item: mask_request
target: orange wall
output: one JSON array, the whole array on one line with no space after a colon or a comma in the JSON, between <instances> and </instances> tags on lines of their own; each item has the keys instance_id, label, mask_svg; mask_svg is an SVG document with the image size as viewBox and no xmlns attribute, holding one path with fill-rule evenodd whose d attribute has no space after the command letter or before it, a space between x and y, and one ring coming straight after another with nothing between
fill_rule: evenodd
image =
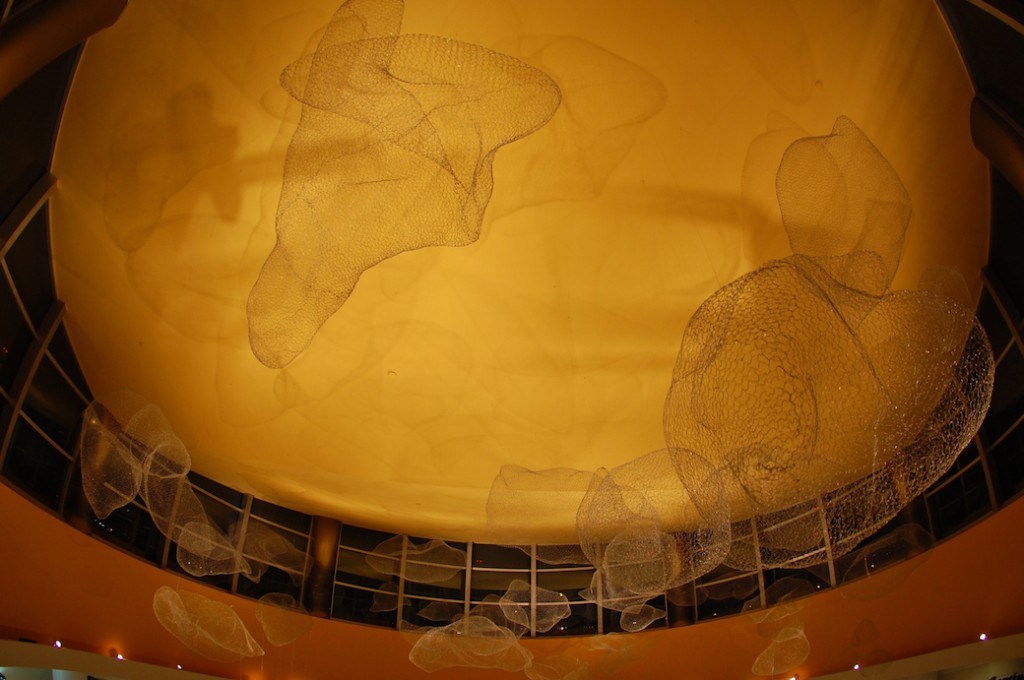
<instances>
[{"instance_id":1,"label":"orange wall","mask_svg":"<svg viewBox=\"0 0 1024 680\"><path fill-rule=\"evenodd\" d=\"M350 677L364 680L427 677L407 660L409 643L395 631L317 619L310 634L290 647L274 648L262 639L253 601L227 595L164 572L80 533L0 484L0 636L11 638L28 637L47 644L59 637L65 646L104 654L115 648L135 660L228 677L267 680ZM994 638L1024 631L1024 545L1020 539L1024 521L1024 500L1019 500L982 523L908 563L861 582L808 599L802 613L812 654L799 670L801 679L849 668L859 660L851 642L856 625L870 619L881 633L876 646L896 659L972 642L981 631ZM732 617L724 621L628 636L626 651L612 678L749 678L752 661L768 643L758 638L749 617ZM268 653L263 657L228 665L210 662L191 652L159 626L151 610L152 595L161 584L190 589L232 604ZM569 649L587 657L585 638L526 642L538 658ZM439 680L525 677L494 671L451 669L430 675Z\"/></svg>"}]
</instances>

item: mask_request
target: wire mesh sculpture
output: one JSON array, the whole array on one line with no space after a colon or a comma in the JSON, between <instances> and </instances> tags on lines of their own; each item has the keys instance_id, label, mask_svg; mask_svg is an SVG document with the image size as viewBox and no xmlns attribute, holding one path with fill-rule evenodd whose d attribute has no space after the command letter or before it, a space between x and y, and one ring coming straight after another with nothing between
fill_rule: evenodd
<instances>
[{"instance_id":1,"label":"wire mesh sculpture","mask_svg":"<svg viewBox=\"0 0 1024 680\"><path fill-rule=\"evenodd\" d=\"M726 563L738 569L806 566L842 556L881 526L946 470L977 431L992 394L992 353L980 324L943 275L924 281L929 288L913 291L890 291L910 214L909 198L893 168L854 123L841 116L829 136L797 140L784 154L776 179L780 209L795 254L767 264L719 290L693 315L684 336L664 411L665 435L670 446L694 449L722 471L732 511L734 542Z\"/></svg>"},{"instance_id":2,"label":"wire mesh sculpture","mask_svg":"<svg viewBox=\"0 0 1024 680\"><path fill-rule=\"evenodd\" d=\"M264 655L264 651L252 637L244 624L232 607L193 592L178 590L163 585L154 593L153 608L157 619L167 630L189 648L206 657L219 662L235 662L244 658Z\"/></svg>"},{"instance_id":3,"label":"wire mesh sculpture","mask_svg":"<svg viewBox=\"0 0 1024 680\"><path fill-rule=\"evenodd\" d=\"M493 483L488 504L489 524L502 534L514 535L521 519L533 516L529 501L571 500L578 492L572 481L591 480L577 508L576 532L580 548L597 573L588 595L623 613L623 628L639 627L647 600L696 578L721 563L741 571L815 566L849 553L941 475L975 434L992 398L993 363L990 345L967 300L963 283L942 270L926 275L919 290L891 290L911 212L909 196L891 165L853 122L841 116L828 136L799 139L786 150L776 176L777 197L793 254L767 263L715 292L693 315L684 334L662 416L668 449L637 458L611 471L531 470L506 465ZM795 633L766 656L765 668L804 645ZM557 564L573 547L539 546Z\"/></svg>"},{"instance_id":4,"label":"wire mesh sculpture","mask_svg":"<svg viewBox=\"0 0 1024 680\"><path fill-rule=\"evenodd\" d=\"M283 368L305 349L320 326L346 302L363 270L402 252L432 246L464 246L477 240L493 186L492 163L497 149L542 127L557 109L561 95L556 84L542 72L518 60L478 46L429 35L400 34L403 0L348 0L334 15L315 52L290 65L281 76L282 86L302 104L301 118L286 156L283 186L277 214L277 240L247 300L250 345L256 357L268 367Z\"/></svg>"},{"instance_id":5,"label":"wire mesh sculpture","mask_svg":"<svg viewBox=\"0 0 1024 680\"><path fill-rule=\"evenodd\" d=\"M259 599L256 609L256 617L262 626L264 634L268 642L277 647L285 646L294 642L308 633L312 627L312 619L303 606L290 595L283 593L268 593Z\"/></svg>"},{"instance_id":6,"label":"wire mesh sculpture","mask_svg":"<svg viewBox=\"0 0 1024 680\"><path fill-rule=\"evenodd\" d=\"M190 455L159 408L137 395L121 389L91 403L85 412L78 446L82 462L83 487L88 501L98 517L104 518L140 495L157 528L176 545L176 557L182 569L193 576L239 573L258 579L258 573L238 548L237 541L210 518L187 478L192 465Z\"/></svg>"}]
</instances>

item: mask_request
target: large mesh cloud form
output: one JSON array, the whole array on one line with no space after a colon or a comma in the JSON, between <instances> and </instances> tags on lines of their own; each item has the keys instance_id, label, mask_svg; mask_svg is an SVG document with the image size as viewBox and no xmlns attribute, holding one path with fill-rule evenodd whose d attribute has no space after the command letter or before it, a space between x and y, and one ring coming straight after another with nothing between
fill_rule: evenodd
<instances>
[{"instance_id":1,"label":"large mesh cloud form","mask_svg":"<svg viewBox=\"0 0 1024 680\"><path fill-rule=\"evenodd\" d=\"M282 75L282 86L302 104L301 118L288 150L277 217L277 240L250 294L247 305L250 343L255 356L268 367L284 367L306 348L319 327L345 303L363 270L402 252L432 246L462 246L476 241L493 187L492 162L497 149L540 128L554 113L561 97L557 85L542 72L518 60L478 46L429 35L400 34L403 0L348 0L334 15L315 52L289 66Z\"/></svg>"},{"instance_id":2,"label":"large mesh cloud form","mask_svg":"<svg viewBox=\"0 0 1024 680\"><path fill-rule=\"evenodd\" d=\"M235 662L247 657L262 656L264 651L251 635L237 613L230 606L196 593L163 586L154 593L153 606L155 617L167 630L189 648L213 660L223 662Z\"/></svg>"},{"instance_id":3,"label":"large mesh cloud form","mask_svg":"<svg viewBox=\"0 0 1024 680\"><path fill-rule=\"evenodd\" d=\"M191 468L191 457L160 409L136 394L123 390L106 395L88 406L84 414L79 444L83 484L86 497L97 516L102 519L140 495L157 527L168 539L177 543L177 559L183 569L194 577L239 572L258 580L258 574L226 531L213 522L193 490L187 476Z\"/></svg>"},{"instance_id":4,"label":"large mesh cloud form","mask_svg":"<svg viewBox=\"0 0 1024 680\"><path fill-rule=\"evenodd\" d=\"M830 135L797 140L784 154L776 179L780 209L795 254L763 266L717 291L694 315L684 335L664 411L665 436L670 445L697 451L722 472L732 511L734 540L727 562L738 569L778 566L806 566L846 554L938 478L975 435L990 401L993 365L990 346L955 278L944 271L927 276L920 290L890 290L910 215L909 196L889 163L851 120L840 117Z\"/></svg>"},{"instance_id":5,"label":"large mesh cloud form","mask_svg":"<svg viewBox=\"0 0 1024 680\"><path fill-rule=\"evenodd\" d=\"M84 493L96 516L102 519L140 497L158 529L177 545L176 558L182 570L194 576L240 573L256 583L271 566L300 577L307 569L307 555L268 524L250 516L243 537L238 523L223 529L210 517L187 477L192 465L190 455L158 407L135 394L121 389L91 403L84 413L79 445ZM193 593L161 587L154 596L154 612L164 627L187 646L216 661L231 661L264 653L231 608ZM256 612L269 643L278 646L292 643L311 627L311 617L286 593L269 593L262 598Z\"/></svg>"},{"instance_id":6,"label":"large mesh cloud form","mask_svg":"<svg viewBox=\"0 0 1024 680\"><path fill-rule=\"evenodd\" d=\"M828 136L799 139L786 150L776 176L777 197L793 255L767 263L715 292L694 314L683 336L664 410L665 451L644 455L611 471L532 470L506 465L493 483L488 504L489 524L502 534L529 533L530 505L559 499L576 504L578 547L598 572L589 595L622 612L624 630L642 628L651 599L724 563L739 570L812 566L849 553L944 473L975 434L990 402L994 365L988 342L970 307L962 279L944 270L928 274L918 290L891 290L911 212L909 196L891 165L853 122L841 116ZM802 635L791 629L763 658L759 670L779 668L781 659L803 655ZM573 546L537 546L554 561L577 552Z\"/></svg>"}]
</instances>

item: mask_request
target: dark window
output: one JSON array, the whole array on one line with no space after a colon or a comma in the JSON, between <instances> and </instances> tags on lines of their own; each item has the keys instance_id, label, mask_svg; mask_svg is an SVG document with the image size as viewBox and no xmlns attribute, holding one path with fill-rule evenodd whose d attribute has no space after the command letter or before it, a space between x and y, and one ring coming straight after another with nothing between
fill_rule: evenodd
<instances>
[{"instance_id":1,"label":"dark window","mask_svg":"<svg viewBox=\"0 0 1024 680\"><path fill-rule=\"evenodd\" d=\"M64 326L62 322L56 329L49 345L48 350L55 362L72 381L86 399L91 400L91 392L82 372Z\"/></svg>"},{"instance_id":2,"label":"dark window","mask_svg":"<svg viewBox=\"0 0 1024 680\"><path fill-rule=\"evenodd\" d=\"M500 597L504 595L514 581L518 580L530 583L530 572L514 572L482 571L474 570L471 575L471 601L478 602L490 595L494 595Z\"/></svg>"},{"instance_id":3,"label":"dark window","mask_svg":"<svg viewBox=\"0 0 1024 680\"><path fill-rule=\"evenodd\" d=\"M178 561L177 552L178 545L172 542L170 548L166 565L169 570L182 574L212 587L227 591L231 591L232 574L221 574L202 576L195 576L190 574L183 569Z\"/></svg>"},{"instance_id":4,"label":"dark window","mask_svg":"<svg viewBox=\"0 0 1024 680\"><path fill-rule=\"evenodd\" d=\"M308 535L310 531L311 521L310 515L275 505L259 499L253 499L250 514L259 517L279 526L284 527L303 534Z\"/></svg>"},{"instance_id":5,"label":"dark window","mask_svg":"<svg viewBox=\"0 0 1024 680\"><path fill-rule=\"evenodd\" d=\"M26 356L29 347L33 339L33 335L19 308L12 292L7 286L6 277L0 277L0 386L5 392L10 393L19 369Z\"/></svg>"},{"instance_id":6,"label":"dark window","mask_svg":"<svg viewBox=\"0 0 1024 680\"><path fill-rule=\"evenodd\" d=\"M23 418L19 417L16 423L11 444L7 452L2 471L3 475L44 505L54 510L59 510L66 479L70 471L70 460L49 442Z\"/></svg>"},{"instance_id":7,"label":"dark window","mask_svg":"<svg viewBox=\"0 0 1024 680\"><path fill-rule=\"evenodd\" d=\"M224 501L233 506L240 509L244 506L245 498L244 494L229 487L199 474L191 470L188 474L188 478L193 487L206 491L209 495Z\"/></svg>"},{"instance_id":8,"label":"dark window","mask_svg":"<svg viewBox=\"0 0 1024 680\"><path fill-rule=\"evenodd\" d=\"M512 547L484 544L474 544L472 548L472 560L473 568L522 569L530 569L531 563L530 550L528 546L523 549Z\"/></svg>"},{"instance_id":9,"label":"dark window","mask_svg":"<svg viewBox=\"0 0 1024 680\"><path fill-rule=\"evenodd\" d=\"M76 392L57 369L49 358L44 358L40 363L29 389L23 407L25 414L48 436L59 446L69 453L73 452L83 409L85 405Z\"/></svg>"},{"instance_id":10,"label":"dark window","mask_svg":"<svg viewBox=\"0 0 1024 680\"><path fill-rule=\"evenodd\" d=\"M583 570L565 571L560 572L554 571L537 572L537 586L544 589L562 593L571 601L579 601L584 599L581 593L590 588L594 573L594 569L581 569Z\"/></svg>"},{"instance_id":11,"label":"dark window","mask_svg":"<svg viewBox=\"0 0 1024 680\"><path fill-rule=\"evenodd\" d=\"M1001 355L1003 351L1012 340L1011 327L1000 311L987 286L983 290L979 304L977 315L988 337L996 360Z\"/></svg>"},{"instance_id":12,"label":"dark window","mask_svg":"<svg viewBox=\"0 0 1024 680\"><path fill-rule=\"evenodd\" d=\"M275 567L268 567L259 577L259 581L254 581L244 575L240 575L237 582L236 592L241 595L255 599L258 599L270 593L282 593L292 596L297 602L301 600L302 581L299 575L291 574Z\"/></svg>"},{"instance_id":13,"label":"dark window","mask_svg":"<svg viewBox=\"0 0 1024 680\"><path fill-rule=\"evenodd\" d=\"M570 605L570 615L559 621L547 632L537 634L541 636L580 635L596 635L598 631L598 609L596 604L590 603L576 603Z\"/></svg>"},{"instance_id":14,"label":"dark window","mask_svg":"<svg viewBox=\"0 0 1024 680\"><path fill-rule=\"evenodd\" d=\"M696 586L695 593L697 616L698 620L706 620L738 613L743 610L745 605L750 602L750 607L759 608L759 582L757 574L747 574L731 577L721 580L712 581L713 576L723 576L730 573L737 573L725 568L720 568L701 581L703 582Z\"/></svg>"},{"instance_id":15,"label":"dark window","mask_svg":"<svg viewBox=\"0 0 1024 680\"><path fill-rule=\"evenodd\" d=\"M928 495L928 500L936 538L944 538L987 514L991 509L988 491L982 466L978 464L970 468L938 490Z\"/></svg>"},{"instance_id":16,"label":"dark window","mask_svg":"<svg viewBox=\"0 0 1024 680\"><path fill-rule=\"evenodd\" d=\"M603 609L605 633L634 632L641 630L649 630L666 627L667 623L666 614L666 601L664 595L648 600L645 607L631 608L624 611L619 609L612 609L607 607Z\"/></svg>"},{"instance_id":17,"label":"dark window","mask_svg":"<svg viewBox=\"0 0 1024 680\"><path fill-rule=\"evenodd\" d=\"M451 569L439 567L431 567L431 572L421 574L430 578L428 582L426 578L420 581L410 580L410 576L415 574L407 562L405 586L405 594L417 596L444 599L463 599L465 594L465 569Z\"/></svg>"},{"instance_id":18,"label":"dark window","mask_svg":"<svg viewBox=\"0 0 1024 680\"><path fill-rule=\"evenodd\" d=\"M209 521L227 535L233 534L235 526L241 519L241 511L234 507L225 504L219 500L206 494L203 490L196 488L194 492L205 510Z\"/></svg>"},{"instance_id":19,"label":"dark window","mask_svg":"<svg viewBox=\"0 0 1024 680\"><path fill-rule=\"evenodd\" d=\"M56 297L51 270L47 211L45 206L38 211L12 246L5 258L15 289L27 312L33 325L38 329Z\"/></svg>"},{"instance_id":20,"label":"dark window","mask_svg":"<svg viewBox=\"0 0 1024 680\"><path fill-rule=\"evenodd\" d=\"M92 516L91 522L94 535L123 549L158 565L161 559L164 542L164 536L155 525L149 513L143 508L131 503L114 511L106 518L101 520Z\"/></svg>"},{"instance_id":21,"label":"dark window","mask_svg":"<svg viewBox=\"0 0 1024 680\"><path fill-rule=\"evenodd\" d=\"M559 551L557 546L538 546L537 551L537 570L559 570L577 567L590 567L592 566L586 559L579 546L566 546L566 555L571 552L578 553L575 560L571 560L561 555L558 562L548 562L543 559L546 555L551 559L556 559L551 555L558 555Z\"/></svg>"},{"instance_id":22,"label":"dark window","mask_svg":"<svg viewBox=\"0 0 1024 680\"><path fill-rule=\"evenodd\" d=\"M992 99L1019 120L1024 114L1024 42L1015 30L982 9L964 0L942 0L976 90Z\"/></svg>"},{"instance_id":23,"label":"dark window","mask_svg":"<svg viewBox=\"0 0 1024 680\"><path fill-rule=\"evenodd\" d=\"M42 68L19 86L0 102L0 129L4 134L4 146L3 161L0 165L0 217L7 216L33 185L49 168L54 140L68 82L77 59L78 51L76 47Z\"/></svg>"},{"instance_id":24,"label":"dark window","mask_svg":"<svg viewBox=\"0 0 1024 680\"><path fill-rule=\"evenodd\" d=\"M1024 411L1024 356L1015 345L1008 353L996 369L991 405L987 416L983 424L986 440L994 443L1014 424Z\"/></svg>"},{"instance_id":25,"label":"dark window","mask_svg":"<svg viewBox=\"0 0 1024 680\"><path fill-rule=\"evenodd\" d=\"M464 614L465 609L462 601L454 602L404 596L403 598L402 615L403 620L417 626L432 626L437 627L447 625Z\"/></svg>"},{"instance_id":26,"label":"dark window","mask_svg":"<svg viewBox=\"0 0 1024 680\"><path fill-rule=\"evenodd\" d=\"M374 625L389 627L397 627L397 609L380 610L380 596L375 600L373 591L336 585L332 609L332 617L352 621Z\"/></svg>"},{"instance_id":27,"label":"dark window","mask_svg":"<svg viewBox=\"0 0 1024 680\"><path fill-rule=\"evenodd\" d=\"M1024 302L1024 268L1020 267L1020 256L1024 251L1024 200L1007 180L997 171L993 169L991 173L991 234L988 266L992 276L1001 284L1019 312L1020 303Z\"/></svg>"},{"instance_id":28,"label":"dark window","mask_svg":"<svg viewBox=\"0 0 1024 680\"><path fill-rule=\"evenodd\" d=\"M1024 429L1019 425L988 454L988 458L996 490L998 500L1002 503L1009 501L1024 489Z\"/></svg>"},{"instance_id":29,"label":"dark window","mask_svg":"<svg viewBox=\"0 0 1024 680\"><path fill-rule=\"evenodd\" d=\"M389 582L397 582L400 565L400 561L381 557L377 558L371 558L373 565L367 561L367 554L341 548L338 553L336 580L342 583L375 589Z\"/></svg>"},{"instance_id":30,"label":"dark window","mask_svg":"<svg viewBox=\"0 0 1024 680\"><path fill-rule=\"evenodd\" d=\"M960 454L954 461L950 468L931 487L936 488L942 485L949 480L955 477L970 466L977 460L979 455L976 444L972 441Z\"/></svg>"},{"instance_id":31,"label":"dark window","mask_svg":"<svg viewBox=\"0 0 1024 680\"><path fill-rule=\"evenodd\" d=\"M349 525L344 525L341 530L340 544L343 546L354 548L368 552L372 552L380 544L387 540L394 539L396 535L392 533L382 532Z\"/></svg>"},{"instance_id":32,"label":"dark window","mask_svg":"<svg viewBox=\"0 0 1024 680\"><path fill-rule=\"evenodd\" d=\"M766 606L770 607L775 605L793 601L801 598L830 588L827 566L823 570L809 569L781 569L765 570L764 575L764 580L766 600Z\"/></svg>"}]
</instances>

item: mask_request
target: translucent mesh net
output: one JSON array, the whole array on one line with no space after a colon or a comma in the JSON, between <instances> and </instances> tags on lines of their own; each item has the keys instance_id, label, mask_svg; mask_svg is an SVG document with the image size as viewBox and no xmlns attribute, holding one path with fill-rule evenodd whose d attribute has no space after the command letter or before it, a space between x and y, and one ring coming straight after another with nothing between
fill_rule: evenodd
<instances>
[{"instance_id":1,"label":"translucent mesh net","mask_svg":"<svg viewBox=\"0 0 1024 680\"><path fill-rule=\"evenodd\" d=\"M460 666L498 669L510 672L522 671L531 665L533 655L522 646L517 635L508 628L497 624L486 616L471 614L448 625L427 630L419 637L409 655L410 661L424 671L431 672L445 668Z\"/></svg>"},{"instance_id":2,"label":"translucent mesh net","mask_svg":"<svg viewBox=\"0 0 1024 680\"><path fill-rule=\"evenodd\" d=\"M157 619L171 634L192 650L206 657L219 662L234 662L249 657L261 656L265 652L252 637L232 607L189 591L176 590L167 586L162 586L154 593L153 608Z\"/></svg>"},{"instance_id":3,"label":"translucent mesh net","mask_svg":"<svg viewBox=\"0 0 1024 680\"><path fill-rule=\"evenodd\" d=\"M518 628L530 629L531 617L535 619L535 626L538 633L548 632L560 621L570 616L571 612L566 594L536 586L536 600L531 604L531 583L516 578L510 585L498 602L504 617Z\"/></svg>"},{"instance_id":4,"label":"translucent mesh net","mask_svg":"<svg viewBox=\"0 0 1024 680\"><path fill-rule=\"evenodd\" d=\"M256 616L262 627L267 641L274 646L284 646L294 642L309 632L313 624L311 616L306 612L305 608L290 595L285 593L268 593L260 598L256 607Z\"/></svg>"},{"instance_id":5,"label":"translucent mesh net","mask_svg":"<svg viewBox=\"0 0 1024 680\"><path fill-rule=\"evenodd\" d=\"M382 585L375 590L373 594L373 601L369 609L372 612L377 613L397 610L399 597L398 594L398 584L393 582L389 582Z\"/></svg>"},{"instance_id":6,"label":"translucent mesh net","mask_svg":"<svg viewBox=\"0 0 1024 680\"><path fill-rule=\"evenodd\" d=\"M842 555L880 527L945 471L977 430L991 397L992 359L985 335L970 310L944 287L937 290L889 291L910 213L908 196L891 167L853 122L841 117L830 136L799 140L787 150L777 175L778 199L795 255L767 264L720 289L694 314L683 339L663 417L669 446L698 451L722 471L734 519L734 543L726 562L737 569L780 566L804 566Z\"/></svg>"},{"instance_id":7,"label":"translucent mesh net","mask_svg":"<svg viewBox=\"0 0 1024 680\"><path fill-rule=\"evenodd\" d=\"M443 583L453 578L466 567L467 556L465 551L454 547L439 538L418 545L410 540L405 550L405 578L410 581L427 584ZM366 558L367 563L374 569L383 574L399 576L404 540L403 536L396 536L379 543Z\"/></svg>"},{"instance_id":8,"label":"translucent mesh net","mask_svg":"<svg viewBox=\"0 0 1024 680\"><path fill-rule=\"evenodd\" d=\"M839 117L830 135L800 139L786 150L776 176L777 199L794 254L766 264L719 289L694 313L683 336L664 411L665 450L641 456L612 470L531 470L507 464L493 482L488 500L488 526L498 535L534 539L539 560L553 564L587 562L596 568L593 585L582 594L622 613L626 631L656 614L649 602L656 594L671 593L720 564L751 573L763 568L810 568L850 552L945 472L976 432L992 397L993 359L986 337L970 308L962 279L940 270L925 274L917 291L891 291L911 211L908 193L885 158L851 120ZM551 526L572 509L576 511L576 544L547 545ZM784 631L786 616L776 611L776 621L763 621L765 630ZM714 597L712 589L702 588L691 597ZM793 650L800 644L795 637L780 649Z\"/></svg>"},{"instance_id":9,"label":"translucent mesh net","mask_svg":"<svg viewBox=\"0 0 1024 680\"><path fill-rule=\"evenodd\" d=\"M152 407L128 392L120 392L112 395L105 405L95 401L84 410L79 446L84 493L97 518L104 519L115 510L129 503L138 495L142 481L142 463L147 450L144 444L136 439L134 432L145 428L144 423L150 415L149 411Z\"/></svg>"},{"instance_id":10,"label":"translucent mesh net","mask_svg":"<svg viewBox=\"0 0 1024 680\"><path fill-rule=\"evenodd\" d=\"M270 367L284 367L306 348L317 330L347 300L363 270L402 252L432 246L462 246L476 241L492 190L492 162L497 149L540 128L553 114L561 100L558 86L542 72L518 60L481 47L433 36L400 34L403 11L402 0L348 0L335 14L315 52L286 68L280 82L302 105L301 118L286 156L284 179L277 215L277 240L250 294L247 306L250 343L256 358Z\"/></svg>"},{"instance_id":11,"label":"translucent mesh net","mask_svg":"<svg viewBox=\"0 0 1024 680\"><path fill-rule=\"evenodd\" d=\"M599 471L578 510L577 531L582 551L596 568L595 583L601 590L601 599L611 608L637 606L654 596L693 580L721 563L729 547L728 511L719 478L701 458L687 451L667 449L642 456L609 471Z\"/></svg>"},{"instance_id":12,"label":"translucent mesh net","mask_svg":"<svg viewBox=\"0 0 1024 680\"><path fill-rule=\"evenodd\" d=\"M628 606L621 611L620 618L620 627L627 632L638 632L645 629L656 621L664 617L666 613L663 609L657 608L649 604L641 604Z\"/></svg>"},{"instance_id":13,"label":"translucent mesh net","mask_svg":"<svg viewBox=\"0 0 1024 680\"><path fill-rule=\"evenodd\" d=\"M159 408L137 395L122 390L111 393L92 403L85 411L80 439L80 449L83 460L83 485L87 498L97 515L103 517L141 495L156 527L169 539L177 544L176 557L183 570L195 576L240 572L255 577L256 573L237 547L237 537L231 537L213 522L193 490L187 476L191 466L190 455Z\"/></svg>"},{"instance_id":14,"label":"translucent mesh net","mask_svg":"<svg viewBox=\"0 0 1024 680\"><path fill-rule=\"evenodd\" d=\"M254 581L269 565L290 573L297 584L308 570L307 555L305 551L300 549L280 531L261 521L250 519L245 529L243 553L249 560L252 574L250 576Z\"/></svg>"},{"instance_id":15,"label":"translucent mesh net","mask_svg":"<svg viewBox=\"0 0 1024 680\"><path fill-rule=\"evenodd\" d=\"M837 574L842 594L846 599L863 600L875 599L899 587L927 560L928 550L934 543L934 537L919 524L904 524L883 535L868 541L837 563Z\"/></svg>"},{"instance_id":16,"label":"translucent mesh net","mask_svg":"<svg viewBox=\"0 0 1024 680\"><path fill-rule=\"evenodd\" d=\"M460 603L436 601L424 607L417 612L417 616L426 620L440 622L444 621L451 622L462 616L465 612L464 605Z\"/></svg>"},{"instance_id":17,"label":"translucent mesh net","mask_svg":"<svg viewBox=\"0 0 1024 680\"><path fill-rule=\"evenodd\" d=\"M750 671L755 675L773 677L790 671L798 666L806 660L810 653L810 644L801 626L782 629L769 645L755 660Z\"/></svg>"}]
</instances>

